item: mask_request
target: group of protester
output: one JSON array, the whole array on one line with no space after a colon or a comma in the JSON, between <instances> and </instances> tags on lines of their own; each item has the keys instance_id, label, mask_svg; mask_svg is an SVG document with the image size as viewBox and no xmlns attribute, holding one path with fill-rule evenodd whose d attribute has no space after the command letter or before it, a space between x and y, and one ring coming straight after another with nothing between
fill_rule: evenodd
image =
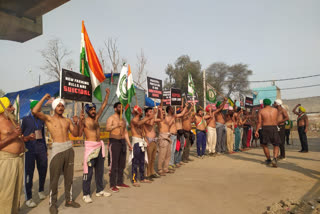
<instances>
[{"instance_id":1,"label":"group of protester","mask_svg":"<svg viewBox=\"0 0 320 214\"><path fill-rule=\"evenodd\" d=\"M285 158L285 123L289 120L287 112L283 107L281 100L276 100L273 108L269 99L263 100L264 108L256 112L249 113L238 107L230 108L227 111L223 110L227 101L226 97L222 102L217 102L215 106L209 105L204 109L200 108L195 112L195 105L186 103L178 108L172 106L149 108L144 109L145 116L143 118L143 109L136 105L133 109L133 117L130 123L132 137L130 141L126 120L122 118L122 106L120 102L114 104L115 113L106 120L106 130L109 134L108 149L110 185L110 191L116 193L121 189L131 187L124 183L123 173L126 166L127 152L128 148L130 152L128 163L132 165L132 186L139 187L143 183L150 183L155 179L175 172L175 170L190 161L190 149L196 138L197 156L203 159L208 149L208 156L214 156L226 153L230 154L250 147L259 138L267 159L266 163L277 167L277 160ZM2 179L0 186L0 204L4 213L18 213L23 177L25 181L25 187L26 204L29 208L37 206L32 199L33 174L36 162L39 175L39 199L45 199L44 190L48 161L44 129L46 125L53 140L49 167L50 173L50 193L49 197L50 213L58 213L57 200L59 176L62 172L64 176L66 207L80 208L80 204L74 201L72 195L72 185L74 169L74 152L69 136L69 131L74 137L85 135L83 170L83 199L87 204L92 202L90 186L94 170L97 197L108 197L112 194L104 190L104 180L105 144L100 138L100 131L99 120L108 102L110 90L106 88L106 97L98 111L95 104L85 104L86 118L82 111L79 117L75 116L71 119L63 117L65 103L63 99L57 98L52 102L53 116L46 115L40 110L45 101L50 99L50 95L46 94L40 101L34 101L30 103L31 114L23 119L21 128L9 119L14 109L6 97L0 98L0 172ZM292 111L298 115L298 130L302 146L301 152L308 152L308 148L306 134L308 126L308 120L303 107L297 105ZM271 160L268 148L270 142L274 147L274 158ZM193 124L196 128L196 135L192 132ZM158 153L158 161L156 167L156 157ZM277 155L280 146L280 156Z\"/></svg>"}]
</instances>

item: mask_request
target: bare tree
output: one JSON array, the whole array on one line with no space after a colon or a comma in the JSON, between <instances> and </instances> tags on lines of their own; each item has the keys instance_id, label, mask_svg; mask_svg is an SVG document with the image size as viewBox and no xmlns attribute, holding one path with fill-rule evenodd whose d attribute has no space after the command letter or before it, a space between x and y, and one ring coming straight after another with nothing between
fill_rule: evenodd
<instances>
[{"instance_id":1,"label":"bare tree","mask_svg":"<svg viewBox=\"0 0 320 214\"><path fill-rule=\"evenodd\" d=\"M104 73L107 73L108 67L106 63L105 56L105 49L101 48L98 50L98 56L99 60L101 63L102 68Z\"/></svg>"},{"instance_id":2,"label":"bare tree","mask_svg":"<svg viewBox=\"0 0 320 214\"><path fill-rule=\"evenodd\" d=\"M41 68L47 75L54 78L55 79L59 80L60 78L60 70L62 69L63 63L63 62L67 56L68 57L71 53L71 51L67 50L60 39L51 39L53 40L49 40L46 48L40 51L41 55L44 59L44 64ZM69 60L68 61L67 66L72 69L73 62Z\"/></svg>"},{"instance_id":3,"label":"bare tree","mask_svg":"<svg viewBox=\"0 0 320 214\"><path fill-rule=\"evenodd\" d=\"M120 64L120 59L119 52L117 44L117 40L112 38L108 38L108 40L104 42L106 48L108 53L108 57L110 61L112 69L114 73L118 73Z\"/></svg>"},{"instance_id":4,"label":"bare tree","mask_svg":"<svg viewBox=\"0 0 320 214\"><path fill-rule=\"evenodd\" d=\"M147 75L147 70L146 72L145 66L147 63L147 59L144 54L142 48L140 54L137 54L137 65L136 63L137 69L137 75L134 75L134 77L136 76L136 83L140 88L145 83Z\"/></svg>"}]
</instances>

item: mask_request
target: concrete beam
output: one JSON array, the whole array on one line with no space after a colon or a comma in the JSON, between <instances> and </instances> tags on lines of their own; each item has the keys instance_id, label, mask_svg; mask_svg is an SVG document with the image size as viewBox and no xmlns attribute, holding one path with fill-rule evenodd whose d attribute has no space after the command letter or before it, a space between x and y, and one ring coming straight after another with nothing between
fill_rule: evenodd
<instances>
[{"instance_id":1,"label":"concrete beam","mask_svg":"<svg viewBox=\"0 0 320 214\"><path fill-rule=\"evenodd\" d=\"M0 39L20 42L24 42L29 40L42 34L42 16L37 17L33 20L24 17L20 18L19 18L13 15L0 11Z\"/></svg>"}]
</instances>

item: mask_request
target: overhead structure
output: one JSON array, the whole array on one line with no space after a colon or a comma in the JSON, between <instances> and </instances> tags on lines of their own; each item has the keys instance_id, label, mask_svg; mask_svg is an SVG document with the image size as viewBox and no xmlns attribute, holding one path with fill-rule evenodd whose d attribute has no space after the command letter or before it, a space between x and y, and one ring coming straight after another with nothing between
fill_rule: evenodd
<instances>
[{"instance_id":1,"label":"overhead structure","mask_svg":"<svg viewBox=\"0 0 320 214\"><path fill-rule=\"evenodd\" d=\"M43 15L56 8L69 1L70 0L0 0L0 40L9 40L23 43L40 35L43 33L42 18Z\"/></svg>"}]
</instances>

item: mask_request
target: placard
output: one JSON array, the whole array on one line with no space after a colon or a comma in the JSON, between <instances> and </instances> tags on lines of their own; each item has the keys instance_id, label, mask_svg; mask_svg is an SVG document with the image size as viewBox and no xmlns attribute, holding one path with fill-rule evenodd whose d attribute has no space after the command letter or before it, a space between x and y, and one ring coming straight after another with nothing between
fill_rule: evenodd
<instances>
[{"instance_id":1,"label":"placard","mask_svg":"<svg viewBox=\"0 0 320 214\"><path fill-rule=\"evenodd\" d=\"M165 106L170 106L171 104L171 90L166 90L164 91L163 92L163 96L162 98L164 107Z\"/></svg>"},{"instance_id":2,"label":"placard","mask_svg":"<svg viewBox=\"0 0 320 214\"><path fill-rule=\"evenodd\" d=\"M92 102L92 87L90 77L87 77L79 73L75 73L75 72L64 69L62 69L61 77L60 82L60 88L61 98L71 100L86 102Z\"/></svg>"},{"instance_id":3,"label":"placard","mask_svg":"<svg viewBox=\"0 0 320 214\"><path fill-rule=\"evenodd\" d=\"M162 80L157 79L149 77L147 77L148 94L148 97L151 98L161 99L162 97Z\"/></svg>"},{"instance_id":4,"label":"placard","mask_svg":"<svg viewBox=\"0 0 320 214\"><path fill-rule=\"evenodd\" d=\"M171 105L176 106L180 106L182 103L182 97L181 90L179 89L171 88Z\"/></svg>"},{"instance_id":5,"label":"placard","mask_svg":"<svg viewBox=\"0 0 320 214\"><path fill-rule=\"evenodd\" d=\"M247 97L246 96L245 103L245 107L248 108L252 108L253 106L253 98Z\"/></svg>"}]
</instances>

